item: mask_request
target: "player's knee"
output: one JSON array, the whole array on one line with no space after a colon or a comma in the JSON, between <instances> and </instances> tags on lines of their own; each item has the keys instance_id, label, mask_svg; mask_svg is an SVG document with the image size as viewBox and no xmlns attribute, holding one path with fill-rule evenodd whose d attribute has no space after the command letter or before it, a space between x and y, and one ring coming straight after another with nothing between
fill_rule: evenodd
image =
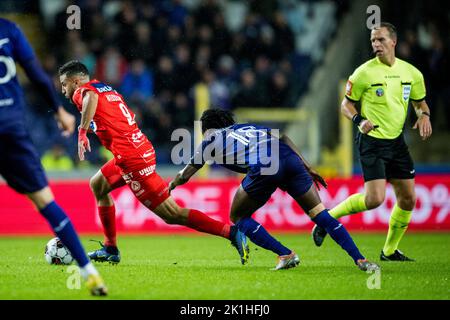
<instances>
[{"instance_id":1,"label":"player's knee","mask_svg":"<svg viewBox=\"0 0 450 320\"><path fill-rule=\"evenodd\" d=\"M413 210L415 206L416 202L416 198L414 194L409 195L403 196L398 198L398 206L404 210Z\"/></svg>"},{"instance_id":2,"label":"player's knee","mask_svg":"<svg viewBox=\"0 0 450 320\"><path fill-rule=\"evenodd\" d=\"M367 194L365 198L365 203L368 210L376 208L381 205L384 201L385 197L385 195L381 193L378 194L376 193L372 194Z\"/></svg>"},{"instance_id":3,"label":"player's knee","mask_svg":"<svg viewBox=\"0 0 450 320\"><path fill-rule=\"evenodd\" d=\"M94 177L91 177L89 181L89 185L91 190L94 194L97 194L98 190L98 183L96 177L97 176L92 176Z\"/></svg>"},{"instance_id":4,"label":"player's knee","mask_svg":"<svg viewBox=\"0 0 450 320\"><path fill-rule=\"evenodd\" d=\"M96 198L103 196L102 184L100 179L95 175L90 179L89 183L91 191L93 192Z\"/></svg>"}]
</instances>

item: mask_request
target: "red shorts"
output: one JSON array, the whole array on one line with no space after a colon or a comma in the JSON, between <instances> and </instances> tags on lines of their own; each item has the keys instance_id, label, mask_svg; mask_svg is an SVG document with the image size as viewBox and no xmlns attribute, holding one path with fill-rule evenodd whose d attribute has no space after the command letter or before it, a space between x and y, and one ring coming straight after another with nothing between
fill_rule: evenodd
<instances>
[{"instance_id":1,"label":"red shorts","mask_svg":"<svg viewBox=\"0 0 450 320\"><path fill-rule=\"evenodd\" d=\"M151 210L153 210L157 207L169 197L168 184L156 173L155 169L156 165L154 164L129 173L124 173L122 169L115 164L115 159L112 159L102 166L101 171L104 176L113 190L127 184L131 190L141 203Z\"/></svg>"}]
</instances>

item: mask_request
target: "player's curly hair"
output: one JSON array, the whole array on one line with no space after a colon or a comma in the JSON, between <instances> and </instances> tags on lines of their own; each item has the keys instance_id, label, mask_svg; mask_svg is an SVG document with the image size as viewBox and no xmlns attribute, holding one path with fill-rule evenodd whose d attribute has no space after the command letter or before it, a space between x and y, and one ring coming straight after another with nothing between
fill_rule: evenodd
<instances>
[{"instance_id":1,"label":"player's curly hair","mask_svg":"<svg viewBox=\"0 0 450 320\"><path fill-rule=\"evenodd\" d=\"M84 64L77 60L72 60L67 62L59 68L59 74L60 76L64 74L68 77L70 77L74 75L89 75L89 72L87 68Z\"/></svg>"},{"instance_id":2,"label":"player's curly hair","mask_svg":"<svg viewBox=\"0 0 450 320\"><path fill-rule=\"evenodd\" d=\"M210 129L216 129L225 128L234 124L235 122L232 111L214 108L204 111L200 119L202 123L202 131L203 133Z\"/></svg>"}]
</instances>

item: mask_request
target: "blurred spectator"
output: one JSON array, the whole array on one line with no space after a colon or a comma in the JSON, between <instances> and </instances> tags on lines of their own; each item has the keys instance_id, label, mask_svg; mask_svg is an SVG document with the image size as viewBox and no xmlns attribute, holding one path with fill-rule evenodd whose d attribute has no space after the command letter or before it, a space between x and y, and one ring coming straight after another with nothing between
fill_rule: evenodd
<instances>
[{"instance_id":1,"label":"blurred spectator","mask_svg":"<svg viewBox=\"0 0 450 320\"><path fill-rule=\"evenodd\" d=\"M231 42L231 35L226 26L224 17L222 13L218 13L214 16L213 27L213 35L212 45L214 49L214 56L218 56L225 53L229 53Z\"/></svg>"},{"instance_id":2,"label":"blurred spectator","mask_svg":"<svg viewBox=\"0 0 450 320\"><path fill-rule=\"evenodd\" d=\"M96 65L96 69L95 73L98 80L103 81L109 84L114 87L118 87L120 84L127 70L127 63L116 47L111 46L106 48L103 54L98 59Z\"/></svg>"},{"instance_id":3,"label":"blurred spectator","mask_svg":"<svg viewBox=\"0 0 450 320\"><path fill-rule=\"evenodd\" d=\"M290 54L294 51L295 47L295 39L294 34L288 25L286 19L280 11L277 11L274 16L272 27L274 31L274 39L276 48L278 49L281 56L285 56Z\"/></svg>"},{"instance_id":4,"label":"blurred spectator","mask_svg":"<svg viewBox=\"0 0 450 320\"><path fill-rule=\"evenodd\" d=\"M41 160L43 166L46 171L71 171L74 167L72 160L67 154L63 146L59 144L55 144L52 148L45 153Z\"/></svg>"},{"instance_id":5,"label":"blurred spectator","mask_svg":"<svg viewBox=\"0 0 450 320\"><path fill-rule=\"evenodd\" d=\"M268 87L269 95L269 100L268 105L271 107L292 107L293 105L292 98L291 89L286 77L282 72L276 71L273 75L269 84L269 89Z\"/></svg>"},{"instance_id":6,"label":"blurred spectator","mask_svg":"<svg viewBox=\"0 0 450 320\"><path fill-rule=\"evenodd\" d=\"M207 25L211 23L214 19L215 15L220 12L220 8L217 0L202 0L201 4L195 13L195 18L199 26L200 25Z\"/></svg>"},{"instance_id":7,"label":"blurred spectator","mask_svg":"<svg viewBox=\"0 0 450 320\"><path fill-rule=\"evenodd\" d=\"M242 72L241 77L241 84L240 88L235 96L234 95L232 106L233 104L233 108L244 107L253 107L263 105L264 103L261 98L261 90L258 90L256 84L255 75L253 71L249 69L247 69Z\"/></svg>"},{"instance_id":8,"label":"blurred spectator","mask_svg":"<svg viewBox=\"0 0 450 320\"><path fill-rule=\"evenodd\" d=\"M148 65L154 62L154 51L152 50L153 44L151 40L152 30L149 24L145 22L139 22L136 26L134 30L134 35L133 40L127 47L126 52L126 56L132 59L140 59L144 61Z\"/></svg>"},{"instance_id":9,"label":"blurred spectator","mask_svg":"<svg viewBox=\"0 0 450 320\"><path fill-rule=\"evenodd\" d=\"M169 12L169 20L170 24L174 25L180 28L184 25L186 16L188 15L188 12L185 6L183 5L181 0L172 0L172 1Z\"/></svg>"},{"instance_id":10,"label":"blurred spectator","mask_svg":"<svg viewBox=\"0 0 450 320\"><path fill-rule=\"evenodd\" d=\"M175 96L173 103L172 110L172 114L176 115L173 120L173 124L175 128L181 128L183 127L187 129L192 129L194 122L194 114L192 106L188 98L184 93L178 92Z\"/></svg>"},{"instance_id":11,"label":"blurred spectator","mask_svg":"<svg viewBox=\"0 0 450 320\"><path fill-rule=\"evenodd\" d=\"M155 90L156 94L160 94L165 91L170 91L174 89L176 85L176 76L172 59L168 56L162 56L159 60L157 69L155 73Z\"/></svg>"},{"instance_id":12,"label":"blurred spectator","mask_svg":"<svg viewBox=\"0 0 450 320\"><path fill-rule=\"evenodd\" d=\"M92 53L92 52L88 50L88 47L85 42L79 41L77 42L72 43L70 53L68 57L71 60L77 60L81 62L86 66L90 73L93 73L95 68L95 61L96 63L95 57Z\"/></svg>"},{"instance_id":13,"label":"blurred spectator","mask_svg":"<svg viewBox=\"0 0 450 320\"><path fill-rule=\"evenodd\" d=\"M191 62L191 50L187 44L179 44L175 50L175 61L176 65L175 69L176 77L176 81L175 90L177 91L188 92L190 88L194 85L198 77L194 67Z\"/></svg>"},{"instance_id":14,"label":"blurred spectator","mask_svg":"<svg viewBox=\"0 0 450 320\"><path fill-rule=\"evenodd\" d=\"M153 95L153 77L151 72L147 68L143 60L139 59L131 61L131 66L129 71L125 75L122 83L120 89L121 94L127 99L130 99L133 103L140 104L144 103L145 101Z\"/></svg>"},{"instance_id":15,"label":"blurred spectator","mask_svg":"<svg viewBox=\"0 0 450 320\"><path fill-rule=\"evenodd\" d=\"M231 106L229 89L227 87L224 83L217 79L215 73L210 70L205 70L203 73L203 80L208 87L210 99L210 103L212 107L218 108L229 109Z\"/></svg>"},{"instance_id":16,"label":"blurred spectator","mask_svg":"<svg viewBox=\"0 0 450 320\"><path fill-rule=\"evenodd\" d=\"M235 91L236 84L238 77L235 64L233 58L227 55L223 55L218 59L217 74L218 79L228 87L230 91Z\"/></svg>"}]
</instances>

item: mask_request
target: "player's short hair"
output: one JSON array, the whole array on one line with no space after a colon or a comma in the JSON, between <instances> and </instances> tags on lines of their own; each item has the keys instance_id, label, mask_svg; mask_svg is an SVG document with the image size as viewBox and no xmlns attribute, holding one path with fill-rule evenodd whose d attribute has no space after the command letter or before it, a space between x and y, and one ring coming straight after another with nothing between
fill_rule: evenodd
<instances>
[{"instance_id":1,"label":"player's short hair","mask_svg":"<svg viewBox=\"0 0 450 320\"><path fill-rule=\"evenodd\" d=\"M84 64L77 60L72 60L67 62L59 68L59 74L60 76L64 74L68 77L75 75L85 75L89 76L89 72L87 68Z\"/></svg>"},{"instance_id":2,"label":"player's short hair","mask_svg":"<svg viewBox=\"0 0 450 320\"><path fill-rule=\"evenodd\" d=\"M203 133L210 129L216 129L225 128L234 124L235 122L232 111L214 108L204 111L200 119L202 127L202 131Z\"/></svg>"},{"instance_id":3,"label":"player's short hair","mask_svg":"<svg viewBox=\"0 0 450 320\"><path fill-rule=\"evenodd\" d=\"M397 31L396 27L392 24L388 22L381 22L380 25L373 28L374 29L386 28L388 30L390 38L394 40L398 39L397 38Z\"/></svg>"}]
</instances>

